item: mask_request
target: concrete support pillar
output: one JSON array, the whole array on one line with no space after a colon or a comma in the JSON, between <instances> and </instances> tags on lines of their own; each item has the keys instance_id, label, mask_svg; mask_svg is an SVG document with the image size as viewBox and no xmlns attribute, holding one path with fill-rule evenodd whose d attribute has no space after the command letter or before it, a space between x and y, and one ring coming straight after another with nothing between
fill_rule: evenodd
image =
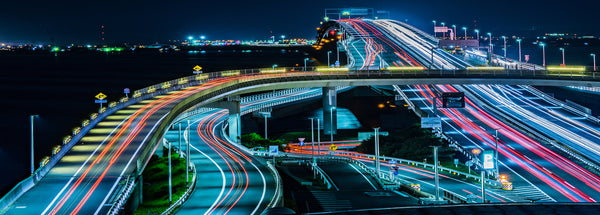
<instances>
[{"instance_id":1,"label":"concrete support pillar","mask_svg":"<svg viewBox=\"0 0 600 215\"><path fill-rule=\"evenodd\" d=\"M241 123L240 96L233 96L228 98L224 101L218 101L220 102L211 103L208 107L227 109L229 113L228 120L227 118L228 124L228 132L229 138L233 141L237 143L241 143Z\"/></svg>"},{"instance_id":2,"label":"concrete support pillar","mask_svg":"<svg viewBox=\"0 0 600 215\"><path fill-rule=\"evenodd\" d=\"M239 107L239 103L238 101L237 106L238 107L237 111L233 110L229 110L228 123L229 138L235 142L240 144L241 138L241 123Z\"/></svg>"},{"instance_id":3,"label":"concrete support pillar","mask_svg":"<svg viewBox=\"0 0 600 215\"><path fill-rule=\"evenodd\" d=\"M325 135L337 134L337 95L335 87L323 87L322 101L323 105L323 129Z\"/></svg>"}]
</instances>

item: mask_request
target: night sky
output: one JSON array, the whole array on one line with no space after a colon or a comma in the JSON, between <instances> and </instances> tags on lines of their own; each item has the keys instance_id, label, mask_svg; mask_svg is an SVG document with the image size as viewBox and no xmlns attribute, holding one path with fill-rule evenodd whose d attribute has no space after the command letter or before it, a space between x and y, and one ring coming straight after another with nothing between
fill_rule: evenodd
<instances>
[{"instance_id":1,"label":"night sky","mask_svg":"<svg viewBox=\"0 0 600 215\"><path fill-rule=\"evenodd\" d=\"M478 28L483 32L491 31L496 35L509 35L522 34L533 27L537 33L546 32L565 32L598 35L600 31L600 25L596 18L600 2L592 0L572 0L568 1L548 0L544 1L532 0L477 1L471 0L452 1L444 0L338 0L272 1L225 0L211 1L108 0L98 1L64 0L53 1L43 0L32 0L28 1L4 1L0 6L0 42L48 42L53 38L56 43L94 43L100 39L100 26L105 25L106 41L113 42L145 43L184 39L189 35L206 35L208 39L267 39L273 31L274 35L285 35L289 38L313 38L323 15L323 8L356 7L366 7L391 11L391 18L404 21L430 31L431 20L445 21L449 25L466 26L473 29L475 19Z\"/></svg>"}]
</instances>

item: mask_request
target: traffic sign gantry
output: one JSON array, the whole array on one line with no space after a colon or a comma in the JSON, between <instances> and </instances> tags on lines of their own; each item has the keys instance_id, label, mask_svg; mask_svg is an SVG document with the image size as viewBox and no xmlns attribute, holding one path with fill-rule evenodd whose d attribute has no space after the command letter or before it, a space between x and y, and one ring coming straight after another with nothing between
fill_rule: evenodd
<instances>
[{"instance_id":1,"label":"traffic sign gantry","mask_svg":"<svg viewBox=\"0 0 600 215\"><path fill-rule=\"evenodd\" d=\"M108 97L104 94L102 93L100 93L98 94L94 97L100 100L103 100Z\"/></svg>"},{"instance_id":2,"label":"traffic sign gantry","mask_svg":"<svg viewBox=\"0 0 600 215\"><path fill-rule=\"evenodd\" d=\"M338 147L336 145L332 144L333 145L329 146L330 151L336 151Z\"/></svg>"}]
</instances>

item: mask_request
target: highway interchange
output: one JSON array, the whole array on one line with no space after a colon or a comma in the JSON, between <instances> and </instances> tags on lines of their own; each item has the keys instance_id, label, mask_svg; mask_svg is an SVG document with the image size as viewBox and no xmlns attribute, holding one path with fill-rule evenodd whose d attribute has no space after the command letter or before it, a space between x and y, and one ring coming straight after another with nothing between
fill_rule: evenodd
<instances>
[{"instance_id":1,"label":"highway interchange","mask_svg":"<svg viewBox=\"0 0 600 215\"><path fill-rule=\"evenodd\" d=\"M492 202L520 202L529 201L552 202L597 202L600 198L600 178L579 162L539 136L532 137L531 131L536 131L557 144L576 152L582 158L595 162L600 153L598 124L591 122L583 115L567 111L564 107L552 102L527 86L495 85L400 85L393 89L407 96L416 107L431 115L442 117L442 131L466 149L495 150L495 133L497 129L500 174L506 174L515 187L513 191L493 189L485 197ZM201 85L192 86L153 97L128 106L107 117L82 138L39 183L17 200L8 210L6 214L104 214L109 211L120 190L134 179L127 177L146 164L137 161L149 145L149 140L163 120L179 102L204 90L234 81L241 77L231 76L211 80ZM266 161L251 155L249 151L227 139L222 130L228 111L221 109L211 109L189 119L191 124L185 123L185 139L190 142L190 155L198 173L194 192L179 212L183 214L256 214L276 205L278 180L270 171ZM419 30L400 22L385 20L361 20L350 19L337 21L347 29L347 35L357 43L346 43L346 49L354 58L354 68L369 69L375 67L402 66L441 69L464 69L472 64L435 47L435 39ZM408 182L420 182L425 192L433 193L433 171L401 164L399 176ZM464 199L469 194L479 195L480 191L477 184L443 176L441 180L442 188ZM457 109L437 108L441 92L466 92L466 107ZM290 96L268 97L242 105L242 109ZM165 138L171 142L178 142L178 131L172 128L165 132ZM320 89L308 89L297 93L320 95ZM355 158L372 167L373 160ZM390 166L383 164L382 171L388 171ZM363 175L354 175L359 182ZM300 153L312 153L307 148ZM365 181L371 183L370 178L364 177Z\"/></svg>"}]
</instances>

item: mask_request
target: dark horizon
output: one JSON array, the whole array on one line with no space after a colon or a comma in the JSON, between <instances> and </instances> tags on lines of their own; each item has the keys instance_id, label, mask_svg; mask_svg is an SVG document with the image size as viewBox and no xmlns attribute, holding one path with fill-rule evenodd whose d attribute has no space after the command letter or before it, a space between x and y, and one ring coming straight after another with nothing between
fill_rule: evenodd
<instances>
[{"instance_id":1,"label":"dark horizon","mask_svg":"<svg viewBox=\"0 0 600 215\"><path fill-rule=\"evenodd\" d=\"M531 36L554 32L595 36L599 34L600 24L589 17L599 5L595 2L576 0L567 3L563 1L551 0L541 3L533 0L506 0L503 4L474 1L449 2L438 0L423 2L401 2L389 0L383 0L373 3L358 0L321 2L312 0L299 3L291 3L271 0L256 2L233 0L206 3L198 2L174 1L165 4L156 0L127 2L113 1L106 1L96 4L90 4L78 1L68 0L57 2L35 0L31 2L16 1L4 3L0 19L7 21L0 23L0 42L26 43L93 44L100 43L102 25L104 29L106 43L146 43L163 42L171 40L185 40L189 35L196 36L204 35L208 39L267 40L272 35L286 35L286 38L314 38L325 8L364 7L390 11L390 18L406 22L431 34L432 21L445 22L447 26L454 24L459 28L468 27L470 35L476 26L482 32L491 32L495 35L520 35Z\"/></svg>"}]
</instances>

